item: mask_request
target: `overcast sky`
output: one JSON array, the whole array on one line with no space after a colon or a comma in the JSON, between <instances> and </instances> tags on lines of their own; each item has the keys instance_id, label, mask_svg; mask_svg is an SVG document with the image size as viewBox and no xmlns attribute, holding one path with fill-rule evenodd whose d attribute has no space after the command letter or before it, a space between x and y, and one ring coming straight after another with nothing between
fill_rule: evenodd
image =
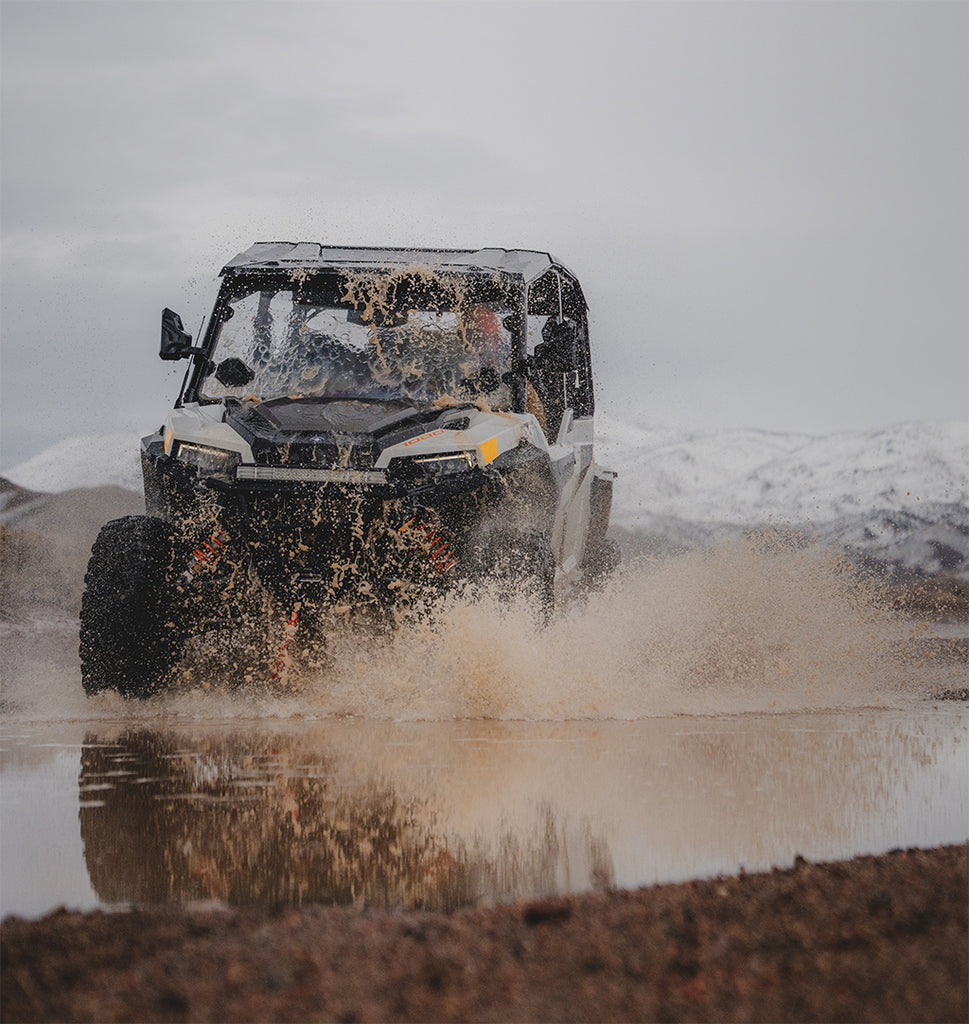
<instances>
[{"instance_id":1,"label":"overcast sky","mask_svg":"<svg viewBox=\"0 0 969 1024\"><path fill-rule=\"evenodd\" d=\"M336 244L524 247L552 251L578 274L590 304L600 409L644 424L763 427L820 433L920 419L969 418L969 3L437 2L3 2L0 215L2 278L0 352L3 470L71 433L148 432L158 427L177 392L181 369L157 358L160 309L169 304L193 332L212 303L217 269L256 239L316 240Z\"/></svg>"}]
</instances>

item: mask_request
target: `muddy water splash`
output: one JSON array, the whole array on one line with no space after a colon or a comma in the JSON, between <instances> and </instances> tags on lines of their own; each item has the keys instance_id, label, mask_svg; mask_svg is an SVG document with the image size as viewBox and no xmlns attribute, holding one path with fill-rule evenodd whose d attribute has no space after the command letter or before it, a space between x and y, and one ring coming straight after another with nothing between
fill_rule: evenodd
<instances>
[{"instance_id":1,"label":"muddy water splash","mask_svg":"<svg viewBox=\"0 0 969 1024\"><path fill-rule=\"evenodd\" d=\"M480 300L484 281L490 282L490 309L505 314L511 311L511 299L499 275L478 275L473 286L465 277L417 263L386 271L357 271L344 274L345 291L341 300L352 303L370 332L370 343L377 357L370 368L377 382L405 391L428 378L436 380L444 392L435 396L435 404L446 405L473 397L483 409L507 406L510 396L507 386L497 385L489 400L482 394L468 392L461 382L482 368L482 357L487 354L507 365L512 337L502 321L505 317L487 314L494 333L483 329L481 320L471 313L474 308L485 309Z\"/></svg>"},{"instance_id":2,"label":"muddy water splash","mask_svg":"<svg viewBox=\"0 0 969 1024\"><path fill-rule=\"evenodd\" d=\"M751 541L628 571L607 590L563 611L544 628L527 602L450 598L428 616L406 621L393 635L346 629L329 633L319 667L292 659L272 685L268 677L280 646L278 635L221 636L187 660L184 683L151 700L124 702L116 693L83 696L76 656L77 624L68 620L1 622L5 668L0 744L2 868L0 913L43 913L55 906L213 898L233 902L367 902L438 907L671 880L790 864L796 852L814 860L964 839L967 803L965 705L924 701L933 690L964 678L964 664L917 665L898 651L912 642L913 626L880 611L878 598L830 558L809 550L776 550Z\"/></svg>"},{"instance_id":3,"label":"muddy water splash","mask_svg":"<svg viewBox=\"0 0 969 1024\"><path fill-rule=\"evenodd\" d=\"M705 714L859 705L883 699L899 678L890 653L900 627L878 611L871 597L828 558L807 552L768 553L751 544L737 544L709 554L680 558L651 571L630 572L613 586L543 627L525 602L502 605L484 593L475 601L448 601L431 621L411 625L391 640L368 645L349 635L335 643L333 670L299 679L303 700L330 714L402 719L630 719L680 713Z\"/></svg>"},{"instance_id":4,"label":"muddy water splash","mask_svg":"<svg viewBox=\"0 0 969 1024\"><path fill-rule=\"evenodd\" d=\"M407 618L394 633L342 626L316 638L297 633L275 683L269 680L282 640L279 630L264 622L239 635L208 633L187 658L183 678L167 693L144 702L125 702L110 692L86 700L81 690L76 653L76 625L68 621L6 624L4 702L7 713L45 719L154 715L185 717L351 717L393 720L625 720L681 714L708 715L870 706L903 706L948 686L964 685L964 665L927 662L916 666L902 653L919 629L881 610L877 593L864 586L837 560L813 550L776 550L751 540L627 570L610 587L558 613L550 624L544 626L527 600L503 602L487 591L445 599L427 615Z\"/></svg>"},{"instance_id":5,"label":"muddy water splash","mask_svg":"<svg viewBox=\"0 0 969 1024\"><path fill-rule=\"evenodd\" d=\"M813 550L770 550L755 542L739 542L705 554L695 554L628 571L606 590L560 613L546 627L525 600L502 603L486 591L445 600L428 615L409 620L391 635L346 627L325 637L326 656L316 665L292 661L271 688L250 671L247 683L234 691L225 686L223 651L212 647L187 668L191 684L149 702L163 713L192 716L348 717L399 720L626 720L682 714L709 715L869 706L893 706L919 699L961 672L961 666L914 667L898 654L914 630L880 609L876 594L860 584L840 562ZM253 648L237 649L229 658L253 658ZM90 702L124 706L109 694Z\"/></svg>"}]
</instances>

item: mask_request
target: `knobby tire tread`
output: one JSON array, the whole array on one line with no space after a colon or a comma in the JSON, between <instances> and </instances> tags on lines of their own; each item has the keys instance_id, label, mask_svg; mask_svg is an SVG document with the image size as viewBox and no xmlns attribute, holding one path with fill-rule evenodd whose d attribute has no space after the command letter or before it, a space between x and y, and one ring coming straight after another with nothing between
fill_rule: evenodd
<instances>
[{"instance_id":1,"label":"knobby tire tread","mask_svg":"<svg viewBox=\"0 0 969 1024\"><path fill-rule=\"evenodd\" d=\"M165 676L178 659L182 644L182 629L173 621L172 580L177 561L175 536L166 521L147 516L132 516L107 523L96 538L87 570L80 619L80 650L83 685L88 694L111 688L126 697L147 697L162 687Z\"/></svg>"}]
</instances>

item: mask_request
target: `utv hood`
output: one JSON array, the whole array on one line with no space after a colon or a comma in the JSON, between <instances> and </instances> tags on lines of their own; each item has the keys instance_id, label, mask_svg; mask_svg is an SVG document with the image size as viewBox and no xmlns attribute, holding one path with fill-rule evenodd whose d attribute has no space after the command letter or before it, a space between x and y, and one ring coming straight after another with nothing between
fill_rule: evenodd
<instances>
[{"instance_id":1,"label":"utv hood","mask_svg":"<svg viewBox=\"0 0 969 1024\"><path fill-rule=\"evenodd\" d=\"M322 399L316 398L299 399L281 398L262 403L252 402L229 406L225 423L249 444L257 463L314 466L341 466L370 469L382 451L432 428L464 426L468 421L468 412L459 408L418 407L405 400Z\"/></svg>"},{"instance_id":2,"label":"utv hood","mask_svg":"<svg viewBox=\"0 0 969 1024\"><path fill-rule=\"evenodd\" d=\"M292 399L284 398L258 404L246 404L229 413L228 421L245 425L257 435L276 438L280 435L361 435L373 437L381 434L399 422L417 416L420 411L405 401L366 401L350 399L321 400L317 399Z\"/></svg>"}]
</instances>

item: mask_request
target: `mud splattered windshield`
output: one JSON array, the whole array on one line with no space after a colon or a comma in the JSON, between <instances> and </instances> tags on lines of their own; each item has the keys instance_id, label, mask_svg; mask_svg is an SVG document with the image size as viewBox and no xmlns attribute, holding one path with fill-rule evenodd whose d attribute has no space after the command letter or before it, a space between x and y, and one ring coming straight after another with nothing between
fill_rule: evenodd
<instances>
[{"instance_id":1,"label":"mud splattered windshield","mask_svg":"<svg viewBox=\"0 0 969 1024\"><path fill-rule=\"evenodd\" d=\"M407 274L256 281L252 290L243 290L224 304L211 355L212 371L203 379L199 393L202 399L346 398L404 400L421 405L445 400L466 401L482 395L493 408L511 408L511 386L500 377L511 369L514 322L512 302L505 287L474 285L411 271ZM252 374L250 382L239 385L231 374L219 370L226 360L241 361Z\"/></svg>"}]
</instances>

